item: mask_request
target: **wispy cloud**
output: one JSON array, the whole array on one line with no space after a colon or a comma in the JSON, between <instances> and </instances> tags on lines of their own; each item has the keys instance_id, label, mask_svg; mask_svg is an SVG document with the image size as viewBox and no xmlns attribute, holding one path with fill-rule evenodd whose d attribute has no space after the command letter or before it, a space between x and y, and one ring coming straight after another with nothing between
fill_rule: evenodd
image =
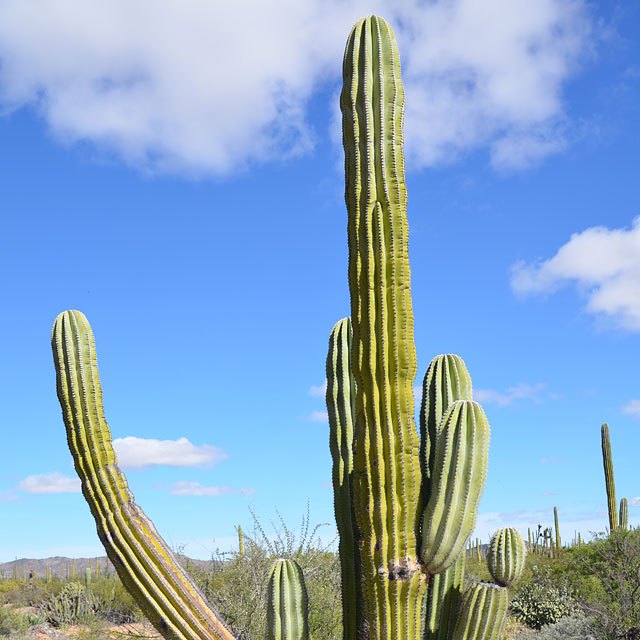
<instances>
[{"instance_id":1,"label":"wispy cloud","mask_svg":"<svg viewBox=\"0 0 640 640\"><path fill-rule=\"evenodd\" d=\"M310 396L317 397L324 397L326 393L327 387L327 381L325 380L323 384L319 386L313 385L309 388L308 393Z\"/></svg>"},{"instance_id":2,"label":"wispy cloud","mask_svg":"<svg viewBox=\"0 0 640 640\"><path fill-rule=\"evenodd\" d=\"M256 490L251 488L242 488L238 489L222 486L207 487L197 482L179 481L172 485L170 491L171 495L183 495L206 496L216 496L228 494L242 494L246 496L251 495Z\"/></svg>"},{"instance_id":3,"label":"wispy cloud","mask_svg":"<svg viewBox=\"0 0 640 640\"><path fill-rule=\"evenodd\" d=\"M629 505L635 507L640 507L640 497L635 497L629 500Z\"/></svg>"},{"instance_id":4,"label":"wispy cloud","mask_svg":"<svg viewBox=\"0 0 640 640\"><path fill-rule=\"evenodd\" d=\"M58 472L52 472L44 474L28 476L18 484L17 489L23 492L38 494L63 493L78 493L81 489L81 484L78 478L64 476Z\"/></svg>"},{"instance_id":5,"label":"wispy cloud","mask_svg":"<svg viewBox=\"0 0 640 640\"><path fill-rule=\"evenodd\" d=\"M14 490L10 489L8 490L4 490L0 491L0 502L11 502L19 499L18 494Z\"/></svg>"},{"instance_id":6,"label":"wispy cloud","mask_svg":"<svg viewBox=\"0 0 640 640\"><path fill-rule=\"evenodd\" d=\"M292 157L312 150L317 135L307 115L308 99L320 88L338 81L343 48L349 28L360 16L376 12L387 17L395 29L403 59L407 104L407 151L413 167L429 166L454 159L460 154L479 147L489 148L493 164L499 168L527 166L564 147L567 123L563 107L563 90L594 38L585 0L540 0L534 3L514 3L510 0L446 0L393 2L389 0L307 0L293 4L288 0L252 4L248 13L245 3L155 2L151 13L143 0L88 1L44 0L34 3L8 0L0 4L0 106L5 112L31 104L63 142L89 142L143 169L206 175L223 175L248 164Z\"/></svg>"},{"instance_id":7,"label":"wispy cloud","mask_svg":"<svg viewBox=\"0 0 640 640\"><path fill-rule=\"evenodd\" d=\"M522 383L508 388L506 392L502 392L486 389L474 389L473 394L474 399L480 403L493 404L500 406L507 406L512 404L518 400L530 400L536 403L542 402L541 394L546 387L546 383L537 383L533 385L525 383Z\"/></svg>"},{"instance_id":8,"label":"wispy cloud","mask_svg":"<svg viewBox=\"0 0 640 640\"><path fill-rule=\"evenodd\" d=\"M539 460L540 463L545 465L550 464L564 463L568 461L568 459L555 456L552 456L548 457L544 457ZM551 495L556 495L554 494L548 494Z\"/></svg>"},{"instance_id":9,"label":"wispy cloud","mask_svg":"<svg viewBox=\"0 0 640 640\"><path fill-rule=\"evenodd\" d=\"M306 420L313 422L328 423L328 413L325 411L313 411Z\"/></svg>"},{"instance_id":10,"label":"wispy cloud","mask_svg":"<svg viewBox=\"0 0 640 640\"><path fill-rule=\"evenodd\" d=\"M633 220L631 228L610 229L602 226L593 227L572 235L567 243L561 246L553 257L531 263L519 262L512 267L511 286L516 293L526 295L552 292L563 286L574 283L587 299L586 309L589 313L603 315L612 319L619 327L633 331L640 331L640 216Z\"/></svg>"},{"instance_id":11,"label":"wispy cloud","mask_svg":"<svg viewBox=\"0 0 640 640\"><path fill-rule=\"evenodd\" d=\"M626 415L630 415L636 418L640 418L640 400L636 399L631 400L622 407L622 413Z\"/></svg>"},{"instance_id":12,"label":"wispy cloud","mask_svg":"<svg viewBox=\"0 0 640 640\"><path fill-rule=\"evenodd\" d=\"M117 455L119 465L124 468L140 468L157 465L164 465L181 467L208 466L215 464L227 458L228 454L215 446L205 445L196 446L184 437L173 440L144 439L132 436L116 439L112 442Z\"/></svg>"}]
</instances>

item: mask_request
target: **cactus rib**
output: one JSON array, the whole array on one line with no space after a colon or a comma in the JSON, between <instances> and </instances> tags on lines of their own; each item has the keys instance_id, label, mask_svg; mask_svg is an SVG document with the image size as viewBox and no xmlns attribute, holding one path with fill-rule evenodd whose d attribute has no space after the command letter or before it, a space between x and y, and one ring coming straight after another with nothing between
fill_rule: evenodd
<instances>
[{"instance_id":1,"label":"cactus rib","mask_svg":"<svg viewBox=\"0 0 640 640\"><path fill-rule=\"evenodd\" d=\"M124 475L119 469L102 403L102 392L98 372L94 337L86 317L78 311L65 311L55 321L52 336L52 345L57 376L57 390L67 431L68 442L82 486L82 490L97 524L98 534L122 580L157 630L165 637L177 640L232 640L233 636L216 612L207 606L201 593L178 564L173 554L144 513L135 502Z\"/></svg>"}]
</instances>

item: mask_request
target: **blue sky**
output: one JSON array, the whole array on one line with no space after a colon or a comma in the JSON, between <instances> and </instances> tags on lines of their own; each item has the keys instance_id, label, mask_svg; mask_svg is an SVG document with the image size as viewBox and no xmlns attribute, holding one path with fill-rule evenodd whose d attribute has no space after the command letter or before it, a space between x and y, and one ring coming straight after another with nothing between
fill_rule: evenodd
<instances>
[{"instance_id":1,"label":"blue sky","mask_svg":"<svg viewBox=\"0 0 640 640\"><path fill-rule=\"evenodd\" d=\"M554 0L315 2L234 3L234 7L199 0L177 6L170 2L3 1L0 5L0 135L2 335L0 485L0 558L103 555L89 511L78 489L61 419L49 342L52 323L59 311L74 308L85 312L95 331L108 422L133 493L167 541L197 558L235 546L235 524L251 532L250 506L266 526L279 512L295 528L310 501L312 523L325 522L324 539L334 532L327 417L322 390L328 335L335 321L349 314L346 227L338 105L343 45L355 19L374 12L389 19L399 41L407 99L405 130L413 297L420 383L430 359L440 353L457 352L466 362L492 427L489 469L476 532L485 542L496 527L550 525L557 504L564 539L604 530L607 520L599 425L610 423L617 493L630 499L630 522L640 525L640 487L636 467L640 441L640 221L640 8L631 3Z\"/></svg>"}]
</instances>

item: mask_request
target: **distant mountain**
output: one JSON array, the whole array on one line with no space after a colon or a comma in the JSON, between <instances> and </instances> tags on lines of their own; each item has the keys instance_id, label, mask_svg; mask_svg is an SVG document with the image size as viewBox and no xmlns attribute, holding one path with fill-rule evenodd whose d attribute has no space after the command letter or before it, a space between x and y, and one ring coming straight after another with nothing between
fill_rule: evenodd
<instances>
[{"instance_id":1,"label":"distant mountain","mask_svg":"<svg viewBox=\"0 0 640 640\"><path fill-rule=\"evenodd\" d=\"M31 575L36 578L46 578L47 568L51 568L52 577L63 578L71 577L73 570L79 579L84 579L85 571L89 566L95 572L97 561L101 575L114 575L114 567L106 556L94 558L71 558L58 556L42 559L30 559L24 558L0 564L0 577L5 579L14 577L17 566L17 572L20 579L27 578ZM197 559L192 559L185 556L178 556L181 564L191 563L200 568L207 568L211 565L211 561L205 561Z\"/></svg>"}]
</instances>

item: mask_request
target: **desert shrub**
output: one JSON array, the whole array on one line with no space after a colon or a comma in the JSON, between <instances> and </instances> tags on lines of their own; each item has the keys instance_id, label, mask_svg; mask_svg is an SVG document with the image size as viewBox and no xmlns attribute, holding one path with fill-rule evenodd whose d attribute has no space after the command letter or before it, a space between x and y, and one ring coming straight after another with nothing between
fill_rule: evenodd
<instances>
[{"instance_id":1,"label":"desert shrub","mask_svg":"<svg viewBox=\"0 0 640 640\"><path fill-rule=\"evenodd\" d=\"M269 540L254 514L254 532L252 536L244 534L244 550L242 554L238 552L216 553L209 568L204 569L186 561L185 566L208 600L232 629L237 640L253 640L264 637L266 620L266 589L269 570L276 558L293 558L303 569L309 600L309 616L310 636L327 640L337 640L342 637L340 570L338 556L322 546L315 538L319 524L310 532L308 510L298 538L280 518L280 528L276 528L275 540Z\"/></svg>"},{"instance_id":2,"label":"desert shrub","mask_svg":"<svg viewBox=\"0 0 640 640\"><path fill-rule=\"evenodd\" d=\"M584 613L592 618L599 635L607 640L633 640L640 639L640 527L626 530L617 529L609 534L596 534L594 541L582 546L574 555L572 565L575 586L580 594L580 604Z\"/></svg>"},{"instance_id":3,"label":"desert shrub","mask_svg":"<svg viewBox=\"0 0 640 640\"><path fill-rule=\"evenodd\" d=\"M530 578L522 583L516 596L511 600L510 607L511 614L530 628L539 629L546 625L557 623L562 618L578 613L580 609L570 586L564 579L555 577L548 568L534 567Z\"/></svg>"},{"instance_id":4,"label":"desert shrub","mask_svg":"<svg viewBox=\"0 0 640 640\"><path fill-rule=\"evenodd\" d=\"M0 605L0 637L10 637L25 633L29 626L29 622L24 615L16 611L10 606Z\"/></svg>"},{"instance_id":5,"label":"desert shrub","mask_svg":"<svg viewBox=\"0 0 640 640\"><path fill-rule=\"evenodd\" d=\"M554 624L543 626L539 631L531 632L526 632L517 636L517 640L595 640L594 632L592 622L583 616L574 615L562 618Z\"/></svg>"}]
</instances>

